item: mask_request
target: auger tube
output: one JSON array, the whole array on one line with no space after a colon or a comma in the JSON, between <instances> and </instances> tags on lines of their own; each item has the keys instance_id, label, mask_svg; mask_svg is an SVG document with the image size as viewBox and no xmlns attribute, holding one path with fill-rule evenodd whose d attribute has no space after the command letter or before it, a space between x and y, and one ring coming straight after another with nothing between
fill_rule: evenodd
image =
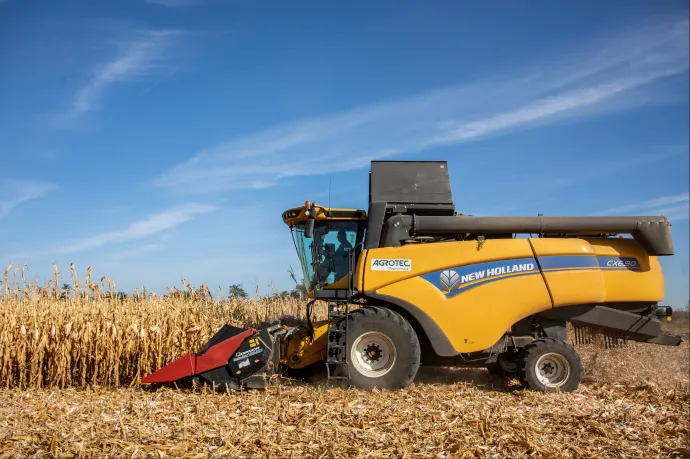
<instances>
[{"instance_id":1,"label":"auger tube","mask_svg":"<svg viewBox=\"0 0 690 459\"><path fill-rule=\"evenodd\" d=\"M584 216L566 217L558 216L484 217L462 216L434 216L396 215L386 221L382 246L399 246L402 241L410 237L417 236L451 235L456 234L501 234L512 233L521 234L578 235L629 234L643 246L651 256L669 256L674 254L674 250L669 221L664 216L636 216L614 217L606 216L598 217Z\"/></svg>"}]
</instances>

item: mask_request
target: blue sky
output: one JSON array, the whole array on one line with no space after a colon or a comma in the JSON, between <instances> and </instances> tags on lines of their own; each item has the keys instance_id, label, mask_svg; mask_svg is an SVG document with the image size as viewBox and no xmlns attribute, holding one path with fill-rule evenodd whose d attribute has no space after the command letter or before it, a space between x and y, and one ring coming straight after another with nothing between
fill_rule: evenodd
<instances>
[{"instance_id":1,"label":"blue sky","mask_svg":"<svg viewBox=\"0 0 690 459\"><path fill-rule=\"evenodd\" d=\"M309 199L326 204L330 196L332 206L367 208L367 169L371 159L421 159L448 160L457 210L476 215L665 215L672 221L677 256L662 258L667 281L666 305L683 306L688 300L688 262L689 166L688 9L685 1L544 2L485 4L478 2L256 2L197 0L122 0L117 2L0 0L0 185L0 264L29 264L29 279L48 280L55 261L66 276L73 261L81 277L90 265L95 279L109 275L122 291L144 286L158 292L184 279L196 286L202 282L215 291L235 283L265 291L270 281L280 288L290 288L288 266L299 266L288 229L281 222L280 213Z\"/></svg>"}]
</instances>

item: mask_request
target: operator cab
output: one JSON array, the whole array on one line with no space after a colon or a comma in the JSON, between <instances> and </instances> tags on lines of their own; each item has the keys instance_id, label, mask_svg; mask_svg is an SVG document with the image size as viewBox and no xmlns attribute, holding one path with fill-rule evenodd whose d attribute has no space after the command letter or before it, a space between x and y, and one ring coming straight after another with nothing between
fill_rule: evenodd
<instances>
[{"instance_id":1,"label":"operator cab","mask_svg":"<svg viewBox=\"0 0 690 459\"><path fill-rule=\"evenodd\" d=\"M396 226L387 224L393 216L411 215L420 216L455 216L455 208L453 203L446 161L372 161L369 180L369 205L368 210L326 208L307 201L304 206L290 209L282 214L283 221L290 227L303 271L306 290L310 298L350 300L355 292L353 275L359 255L363 250L386 246L396 233ZM400 244L395 241L390 246L395 246Z\"/></svg>"},{"instance_id":2,"label":"operator cab","mask_svg":"<svg viewBox=\"0 0 690 459\"><path fill-rule=\"evenodd\" d=\"M283 220L290 228L302 269L305 287L310 298L348 298L354 289L352 275L358 256L361 252L366 222L366 212L362 210L325 208L307 201L304 206L287 210L282 216Z\"/></svg>"}]
</instances>

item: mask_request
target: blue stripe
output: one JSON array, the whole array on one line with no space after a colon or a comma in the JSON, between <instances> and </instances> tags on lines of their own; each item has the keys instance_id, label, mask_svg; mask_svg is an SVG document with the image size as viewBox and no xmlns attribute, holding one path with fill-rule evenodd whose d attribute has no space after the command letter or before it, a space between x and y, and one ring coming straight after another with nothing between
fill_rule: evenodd
<instances>
[{"instance_id":1,"label":"blue stripe","mask_svg":"<svg viewBox=\"0 0 690 459\"><path fill-rule=\"evenodd\" d=\"M449 298L478 286L504 279L542 273L563 272L578 270L599 270L603 271L620 270L641 270L640 262L636 259L631 257L601 256L588 255L544 256L537 259L531 257L479 263L455 267L424 274L420 276L440 290L445 296Z\"/></svg>"},{"instance_id":2,"label":"blue stripe","mask_svg":"<svg viewBox=\"0 0 690 459\"><path fill-rule=\"evenodd\" d=\"M543 271L557 270L586 269L598 268L608 270L640 270L641 266L638 260L633 257L601 256L583 255L578 256L547 256L537 257Z\"/></svg>"},{"instance_id":3,"label":"blue stripe","mask_svg":"<svg viewBox=\"0 0 690 459\"><path fill-rule=\"evenodd\" d=\"M597 266L595 267L573 267L555 268L543 269L542 271L545 273L559 272L576 271L588 271L595 270L600 271L601 269Z\"/></svg>"},{"instance_id":4,"label":"blue stripe","mask_svg":"<svg viewBox=\"0 0 690 459\"><path fill-rule=\"evenodd\" d=\"M599 264L596 257L591 255L583 255L579 256L542 256L538 257L542 270L551 269L574 268L598 268Z\"/></svg>"}]
</instances>

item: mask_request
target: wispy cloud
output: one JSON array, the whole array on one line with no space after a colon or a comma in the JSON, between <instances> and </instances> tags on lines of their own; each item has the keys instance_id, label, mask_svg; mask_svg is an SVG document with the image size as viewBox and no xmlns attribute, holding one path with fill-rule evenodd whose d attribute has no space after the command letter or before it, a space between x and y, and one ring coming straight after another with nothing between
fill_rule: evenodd
<instances>
[{"instance_id":1,"label":"wispy cloud","mask_svg":"<svg viewBox=\"0 0 690 459\"><path fill-rule=\"evenodd\" d=\"M25 180L7 180L3 189L2 196L0 202L0 218L7 216L13 209L22 204L30 201L42 198L47 194L58 189L57 185L50 183Z\"/></svg>"},{"instance_id":2,"label":"wispy cloud","mask_svg":"<svg viewBox=\"0 0 690 459\"><path fill-rule=\"evenodd\" d=\"M217 209L215 205L190 203L173 207L159 213L154 214L145 219L132 223L124 229L95 235L79 241L59 244L55 248L40 252L37 254L64 254L80 252L97 248L106 245L128 242L142 239L165 231L189 221L198 215L211 212Z\"/></svg>"},{"instance_id":3,"label":"wispy cloud","mask_svg":"<svg viewBox=\"0 0 690 459\"><path fill-rule=\"evenodd\" d=\"M626 214L630 215L643 213L647 215L666 216L670 221L677 220L682 220L690 218L690 193L687 192L678 194L660 197L636 203L613 208L607 209L596 214L597 215L615 215Z\"/></svg>"},{"instance_id":4,"label":"wispy cloud","mask_svg":"<svg viewBox=\"0 0 690 459\"><path fill-rule=\"evenodd\" d=\"M286 177L345 171L367 166L370 160L415 153L435 148L457 145L522 129L629 108L639 104L655 103L653 98L628 97L634 91L642 91L656 82L688 71L688 20L677 21L652 24L648 28L617 36L588 50L575 50L571 57L553 65L541 65L538 72L505 80L486 80L479 83L441 89L412 97L353 109L349 112L270 127L254 133L232 139L221 145L198 152L190 159L169 169L154 180L156 186L189 192L211 192L234 189L270 187Z\"/></svg>"},{"instance_id":5,"label":"wispy cloud","mask_svg":"<svg viewBox=\"0 0 690 459\"><path fill-rule=\"evenodd\" d=\"M87 83L75 93L70 109L59 117L59 121L70 121L82 114L102 109L100 103L104 93L109 86L130 81L157 72L167 67L174 41L183 33L178 30L158 30L156 31L145 31L118 43L119 51L112 59L98 66Z\"/></svg>"}]
</instances>

